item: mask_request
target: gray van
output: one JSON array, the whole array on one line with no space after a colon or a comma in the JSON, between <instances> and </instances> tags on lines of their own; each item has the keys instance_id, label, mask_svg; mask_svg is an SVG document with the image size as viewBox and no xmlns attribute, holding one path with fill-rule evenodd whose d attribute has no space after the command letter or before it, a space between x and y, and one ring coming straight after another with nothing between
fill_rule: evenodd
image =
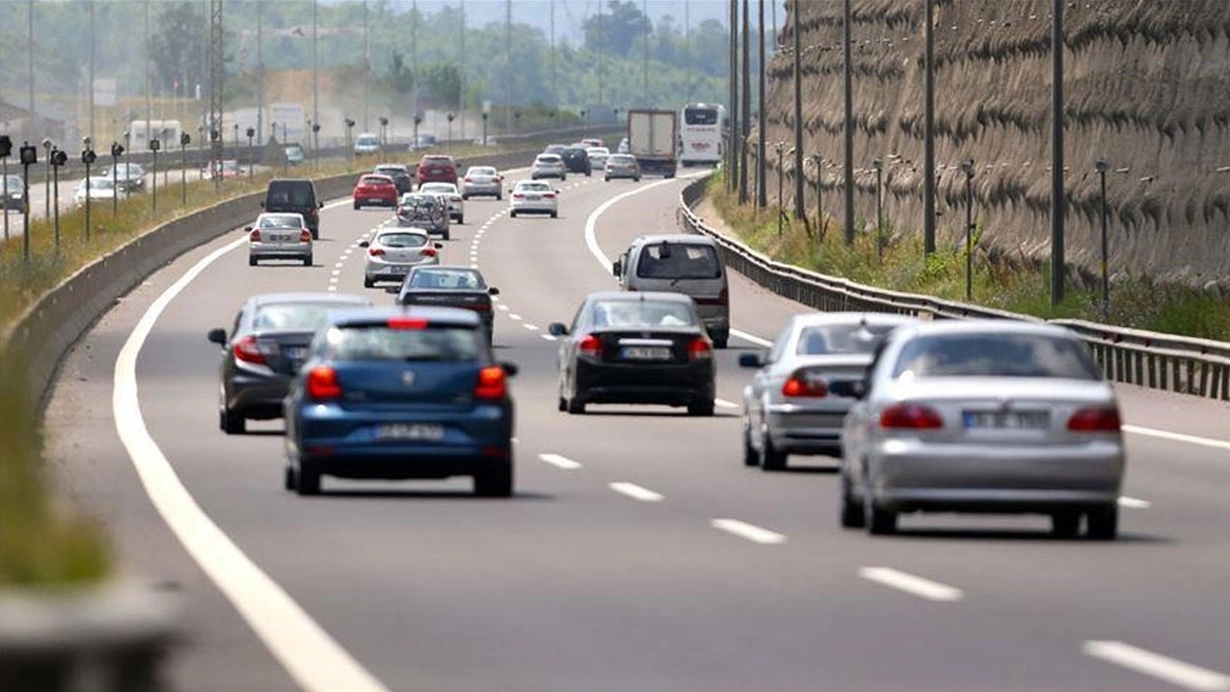
<instances>
[{"instance_id":1,"label":"gray van","mask_svg":"<svg viewBox=\"0 0 1230 692\"><path fill-rule=\"evenodd\" d=\"M625 291L659 291L681 293L690 296L696 304L705 326L716 348L726 348L730 334L729 293L726 270L715 242L706 236L686 234L664 234L638 237L613 265L612 270Z\"/></svg>"}]
</instances>

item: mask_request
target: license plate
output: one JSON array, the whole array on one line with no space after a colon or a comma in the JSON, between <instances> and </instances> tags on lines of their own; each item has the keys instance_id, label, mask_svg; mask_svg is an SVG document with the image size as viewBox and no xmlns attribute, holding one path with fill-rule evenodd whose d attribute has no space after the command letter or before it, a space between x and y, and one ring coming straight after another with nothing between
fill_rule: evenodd
<instances>
[{"instance_id":1,"label":"license plate","mask_svg":"<svg viewBox=\"0 0 1230 692\"><path fill-rule=\"evenodd\" d=\"M440 424L408 423L381 424L377 429L377 438L383 440L418 441L438 441L444 438L444 426Z\"/></svg>"},{"instance_id":2,"label":"license plate","mask_svg":"<svg viewBox=\"0 0 1230 692\"><path fill-rule=\"evenodd\" d=\"M293 360L302 360L305 356L308 348L304 346L288 346L283 349L283 353L289 358Z\"/></svg>"},{"instance_id":3,"label":"license plate","mask_svg":"<svg viewBox=\"0 0 1230 692\"><path fill-rule=\"evenodd\" d=\"M409 272L409 266L403 265L392 265L391 268L394 273L401 273L403 274Z\"/></svg>"},{"instance_id":4,"label":"license plate","mask_svg":"<svg viewBox=\"0 0 1230 692\"><path fill-rule=\"evenodd\" d=\"M963 415L964 426L968 429L990 429L1031 430L1046 429L1049 425L1049 415L1045 412L977 412L965 411Z\"/></svg>"},{"instance_id":5,"label":"license plate","mask_svg":"<svg viewBox=\"0 0 1230 692\"><path fill-rule=\"evenodd\" d=\"M371 198L367 198L367 203L381 203L384 201L380 198L377 198L373 197Z\"/></svg>"},{"instance_id":6,"label":"license plate","mask_svg":"<svg viewBox=\"0 0 1230 692\"><path fill-rule=\"evenodd\" d=\"M527 195L526 199L530 201L539 201L542 199L540 195Z\"/></svg>"},{"instance_id":7,"label":"license plate","mask_svg":"<svg viewBox=\"0 0 1230 692\"><path fill-rule=\"evenodd\" d=\"M670 360L672 356L671 349L663 347L623 347L621 350L621 357L625 359L634 360Z\"/></svg>"}]
</instances>

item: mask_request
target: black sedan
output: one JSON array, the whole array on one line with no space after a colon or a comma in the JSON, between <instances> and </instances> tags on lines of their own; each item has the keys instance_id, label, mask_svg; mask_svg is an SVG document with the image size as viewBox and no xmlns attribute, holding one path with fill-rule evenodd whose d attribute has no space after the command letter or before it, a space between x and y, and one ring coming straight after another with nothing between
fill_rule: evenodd
<instances>
[{"instance_id":1,"label":"black sedan","mask_svg":"<svg viewBox=\"0 0 1230 692\"><path fill-rule=\"evenodd\" d=\"M260 295L249 298L241 308L232 333L228 336L225 329L217 328L208 332L208 340L223 347L219 409L219 427L228 434L245 433L247 419L274 419L282 417L282 400L287 394L291 378L302 364L317 329L326 323L330 310L370 306L372 302L365 297L334 293L304 292Z\"/></svg>"},{"instance_id":2,"label":"black sedan","mask_svg":"<svg viewBox=\"0 0 1230 692\"><path fill-rule=\"evenodd\" d=\"M486 331L489 343L492 339L494 311L491 297L499 294L498 288L488 286L480 272L473 268L458 266L435 265L413 267L399 289L389 288L388 292L398 294L397 303L403 306L451 307L471 310L477 313Z\"/></svg>"},{"instance_id":3,"label":"black sedan","mask_svg":"<svg viewBox=\"0 0 1230 692\"><path fill-rule=\"evenodd\" d=\"M713 347L692 299L682 294L659 292L599 292L588 296L575 317L571 329L561 323L550 324L549 333L561 339L559 354L559 409L574 414L584 413L588 403L624 403L686 406L689 414L707 416L714 413L715 377Z\"/></svg>"},{"instance_id":4,"label":"black sedan","mask_svg":"<svg viewBox=\"0 0 1230 692\"><path fill-rule=\"evenodd\" d=\"M586 148L573 145L558 153L564 161L567 171L570 172L581 173L588 177L592 175L592 165Z\"/></svg>"}]
</instances>

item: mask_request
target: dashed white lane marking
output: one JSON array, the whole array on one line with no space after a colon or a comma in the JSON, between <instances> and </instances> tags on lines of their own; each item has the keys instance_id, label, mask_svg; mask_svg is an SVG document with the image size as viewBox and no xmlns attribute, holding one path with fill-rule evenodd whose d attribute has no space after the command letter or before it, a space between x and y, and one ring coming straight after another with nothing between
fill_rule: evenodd
<instances>
[{"instance_id":1,"label":"dashed white lane marking","mask_svg":"<svg viewBox=\"0 0 1230 692\"><path fill-rule=\"evenodd\" d=\"M1118 501L1119 505L1127 508L1142 509L1151 507L1151 502L1142 499L1125 496L1121 496Z\"/></svg>"},{"instance_id":2,"label":"dashed white lane marking","mask_svg":"<svg viewBox=\"0 0 1230 692\"><path fill-rule=\"evenodd\" d=\"M963 592L959 589L930 580L886 567L864 567L859 569L859 575L863 578L929 600L935 601L950 602L960 600L963 596Z\"/></svg>"},{"instance_id":3,"label":"dashed white lane marking","mask_svg":"<svg viewBox=\"0 0 1230 692\"><path fill-rule=\"evenodd\" d=\"M574 470L579 469L583 466L578 462L557 454L540 454L539 459L544 462L565 470Z\"/></svg>"},{"instance_id":4,"label":"dashed white lane marking","mask_svg":"<svg viewBox=\"0 0 1230 692\"><path fill-rule=\"evenodd\" d=\"M730 332L731 335L759 346L767 348L772 346L772 341L760 337L737 329L731 329Z\"/></svg>"},{"instance_id":5,"label":"dashed white lane marking","mask_svg":"<svg viewBox=\"0 0 1230 692\"><path fill-rule=\"evenodd\" d=\"M339 276L341 272L340 269L335 269L331 272L333 276Z\"/></svg>"},{"instance_id":6,"label":"dashed white lane marking","mask_svg":"<svg viewBox=\"0 0 1230 692\"><path fill-rule=\"evenodd\" d=\"M785 535L738 520L720 518L711 520L710 525L714 528L724 531L756 543L766 545L774 545L783 543L788 539Z\"/></svg>"},{"instance_id":7,"label":"dashed white lane marking","mask_svg":"<svg viewBox=\"0 0 1230 692\"><path fill-rule=\"evenodd\" d=\"M558 339L554 336L549 334L544 334L540 335L544 340L551 341L555 341Z\"/></svg>"},{"instance_id":8,"label":"dashed white lane marking","mask_svg":"<svg viewBox=\"0 0 1230 692\"><path fill-rule=\"evenodd\" d=\"M142 413L135 367L143 345L169 304L217 259L248 242L246 237L223 246L201 259L156 299L141 318L126 341L115 363L112 405L117 432L139 476L142 486L164 521L191 556L216 585L302 689L312 692L351 690L358 692L387 692L387 688L358 663L273 580L252 561L205 512L183 484L147 429Z\"/></svg>"},{"instance_id":9,"label":"dashed white lane marking","mask_svg":"<svg viewBox=\"0 0 1230 692\"><path fill-rule=\"evenodd\" d=\"M523 323L523 327L524 327L528 330L537 330L540 328L536 325L535 325L527 323Z\"/></svg>"},{"instance_id":10,"label":"dashed white lane marking","mask_svg":"<svg viewBox=\"0 0 1230 692\"><path fill-rule=\"evenodd\" d=\"M509 313L509 317L514 320L520 320L523 318L518 314Z\"/></svg>"},{"instance_id":11,"label":"dashed white lane marking","mask_svg":"<svg viewBox=\"0 0 1230 692\"><path fill-rule=\"evenodd\" d=\"M616 492L620 493L637 500L645 502L661 502L665 497L661 494L630 482L612 482L608 487Z\"/></svg>"},{"instance_id":12,"label":"dashed white lane marking","mask_svg":"<svg viewBox=\"0 0 1230 692\"><path fill-rule=\"evenodd\" d=\"M1149 428L1132 425L1123 425L1122 430L1129 433L1160 438L1168 440L1200 445L1218 449L1230 450L1230 441L1219 440Z\"/></svg>"},{"instance_id":13,"label":"dashed white lane marking","mask_svg":"<svg viewBox=\"0 0 1230 692\"><path fill-rule=\"evenodd\" d=\"M1084 642L1082 649L1086 655L1159 679L1179 687L1200 692L1230 692L1230 676L1117 641L1091 641Z\"/></svg>"},{"instance_id":14,"label":"dashed white lane marking","mask_svg":"<svg viewBox=\"0 0 1230 692\"><path fill-rule=\"evenodd\" d=\"M340 261L334 264L335 268L341 268L344 266L344 262Z\"/></svg>"},{"instance_id":15,"label":"dashed white lane marking","mask_svg":"<svg viewBox=\"0 0 1230 692\"><path fill-rule=\"evenodd\" d=\"M509 311L509 307L507 305L500 303L502 304L497 304L498 309L505 311Z\"/></svg>"},{"instance_id":16,"label":"dashed white lane marking","mask_svg":"<svg viewBox=\"0 0 1230 692\"><path fill-rule=\"evenodd\" d=\"M328 291L333 292L337 291L337 286L335 285L331 285L328 287Z\"/></svg>"},{"instance_id":17,"label":"dashed white lane marking","mask_svg":"<svg viewBox=\"0 0 1230 692\"><path fill-rule=\"evenodd\" d=\"M718 398L714 400L715 405L722 408L736 409L739 408L739 405L733 402Z\"/></svg>"}]
</instances>

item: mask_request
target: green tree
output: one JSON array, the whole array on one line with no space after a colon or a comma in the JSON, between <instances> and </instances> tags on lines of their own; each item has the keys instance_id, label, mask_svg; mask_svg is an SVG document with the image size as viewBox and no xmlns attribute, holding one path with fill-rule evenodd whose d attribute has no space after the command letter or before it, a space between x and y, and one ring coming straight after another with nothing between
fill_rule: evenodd
<instances>
[{"instance_id":1,"label":"green tree","mask_svg":"<svg viewBox=\"0 0 1230 692\"><path fill-rule=\"evenodd\" d=\"M400 96L408 96L412 94L415 88L415 76L407 62L405 55L402 51L395 49L391 52L389 69L385 76L385 81L389 89L394 93Z\"/></svg>"},{"instance_id":2,"label":"green tree","mask_svg":"<svg viewBox=\"0 0 1230 692\"><path fill-rule=\"evenodd\" d=\"M444 62L433 62L425 65L419 70L421 77L421 87L428 100L441 107L455 107L459 100L461 85L460 73L456 64Z\"/></svg>"},{"instance_id":3,"label":"green tree","mask_svg":"<svg viewBox=\"0 0 1230 692\"><path fill-rule=\"evenodd\" d=\"M150 57L153 63L155 77L162 91L171 91L178 82L182 94L192 85L208 83L204 58L208 33L207 19L199 9L199 3L180 2L166 7L157 20L157 28L150 37Z\"/></svg>"},{"instance_id":4,"label":"green tree","mask_svg":"<svg viewBox=\"0 0 1230 692\"><path fill-rule=\"evenodd\" d=\"M582 25L585 38L585 45L592 51L600 50L606 53L627 57L636 39L651 34L652 26L650 21L631 0L624 2L617 0L608 0L608 12L588 18Z\"/></svg>"}]
</instances>

